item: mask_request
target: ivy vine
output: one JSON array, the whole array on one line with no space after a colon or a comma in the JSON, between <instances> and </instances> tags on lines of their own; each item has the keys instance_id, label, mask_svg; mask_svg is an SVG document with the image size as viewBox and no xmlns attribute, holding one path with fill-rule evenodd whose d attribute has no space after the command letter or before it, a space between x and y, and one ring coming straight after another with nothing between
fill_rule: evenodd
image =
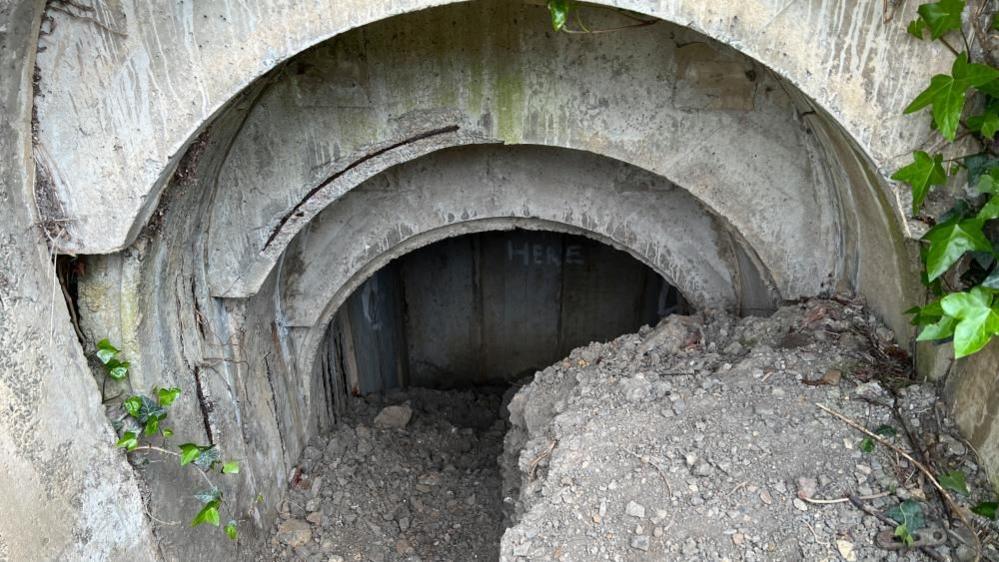
<instances>
[{"instance_id":1,"label":"ivy vine","mask_svg":"<svg viewBox=\"0 0 999 562\"><path fill-rule=\"evenodd\" d=\"M933 225L921 238L920 253L923 269L922 280L931 295L929 304L909 309L914 324L921 328L917 341L952 340L956 359L981 351L999 332L999 230L995 221L999 216L999 160L996 156L995 136L999 129L999 70L990 61L980 60L990 55L991 43L999 26L995 13L987 14L984 8L968 10L968 17L974 31L972 38L965 32L963 20L967 6L965 0L941 0L920 5L917 10L918 17L907 26L908 33L916 39L938 41L955 55L950 73L933 75L929 84L903 111L906 115L929 108L933 127L947 145L967 139L978 146L974 153L954 158L945 158L941 152L913 151L912 162L893 173L892 178L910 186L912 191L912 214ZM951 209L937 216L924 216L920 214L929 191L951 185L957 201ZM960 48L954 46L956 38L961 39ZM988 26L982 25L983 18L988 18Z\"/></svg>"},{"instance_id":2,"label":"ivy vine","mask_svg":"<svg viewBox=\"0 0 999 562\"><path fill-rule=\"evenodd\" d=\"M115 446L125 450L127 454L143 452L176 458L181 466L191 466L205 481L207 488L192 495L201 502L201 508L189 524L193 527L206 523L217 527L221 527L221 511L224 506L222 491L214 483L210 474L226 475L239 473L239 463L233 460L223 461L220 450L216 446L187 443L174 446L169 443L175 432L162 424L168 417L169 409L181 395L181 389L176 387L164 388L153 387L151 395L134 394L121 401L122 416L112 422L118 432L129 426L128 430L122 432ZM121 351L106 338L97 343L96 357L105 368L105 384L108 378L120 382L128 379L130 364L121 358ZM238 525L236 519L230 519L223 528L225 535L235 541L238 537Z\"/></svg>"}]
</instances>

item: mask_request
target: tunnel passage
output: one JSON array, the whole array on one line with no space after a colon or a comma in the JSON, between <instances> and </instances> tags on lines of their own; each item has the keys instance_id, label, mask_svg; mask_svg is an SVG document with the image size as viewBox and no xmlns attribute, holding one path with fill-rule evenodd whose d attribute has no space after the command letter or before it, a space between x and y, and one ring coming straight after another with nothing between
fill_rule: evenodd
<instances>
[{"instance_id":1,"label":"tunnel passage","mask_svg":"<svg viewBox=\"0 0 999 562\"><path fill-rule=\"evenodd\" d=\"M573 348L596 341L604 341L655 323L667 314L687 311L687 305L678 291L650 268L624 252L582 236L554 232L513 230L470 234L442 240L394 260L371 276L347 299L331 322L324 352L328 355L324 376L337 381L327 388L344 388L348 394L361 395L409 386L448 388L510 383L565 357Z\"/></svg>"},{"instance_id":2,"label":"tunnel passage","mask_svg":"<svg viewBox=\"0 0 999 562\"><path fill-rule=\"evenodd\" d=\"M504 524L503 475L499 462L507 429L505 401L537 372L566 357L572 349L594 342L604 342L659 322L665 315L690 312L679 291L648 266L627 253L587 237L554 231L511 229L466 234L437 241L390 261L357 287L332 318L316 363L327 408L322 426L297 462L304 484L288 489L291 504L318 506L303 490L313 481L338 481L338 492L322 502L338 522L319 531L348 559L415 553L425 560L495 560ZM353 512L370 522L372 513L384 513L383 520L368 526L342 515ZM314 554L307 543L294 549L294 556L307 558ZM274 552L274 556L291 558L289 552Z\"/></svg>"}]
</instances>

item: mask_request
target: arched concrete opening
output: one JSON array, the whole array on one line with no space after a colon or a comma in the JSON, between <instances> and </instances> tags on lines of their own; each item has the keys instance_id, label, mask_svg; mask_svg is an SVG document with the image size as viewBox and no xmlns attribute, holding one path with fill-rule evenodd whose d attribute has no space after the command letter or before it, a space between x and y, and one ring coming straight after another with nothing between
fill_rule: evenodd
<instances>
[{"instance_id":1,"label":"arched concrete opening","mask_svg":"<svg viewBox=\"0 0 999 562\"><path fill-rule=\"evenodd\" d=\"M587 236L631 255L663 277L696 309L716 308L743 314L764 313L781 301L842 291L865 295L896 329L904 329L903 310L912 280L900 218L864 154L824 110L766 66L697 32L665 22L637 31L578 39L550 34L543 8L534 4L483 2L446 6L372 22L292 57L231 100L190 146L140 236L122 252L89 258L80 286L81 320L87 337L120 341L133 363L135 389L167 384L195 390L198 400L179 405L174 415L186 426L182 439L216 444L245 463L230 496L249 525L245 537L253 541L273 518L291 469L308 440L324 428L329 398L317 373L336 313L363 283L392 260L438 241L478 232L521 229ZM162 518L177 519L192 506L170 501L185 476L153 466L176 479L156 479L149 501L166 506ZM157 529L165 543L181 545L174 528ZM133 209L141 225L145 202ZM616 14L596 15L612 25Z\"/></svg>"}]
</instances>

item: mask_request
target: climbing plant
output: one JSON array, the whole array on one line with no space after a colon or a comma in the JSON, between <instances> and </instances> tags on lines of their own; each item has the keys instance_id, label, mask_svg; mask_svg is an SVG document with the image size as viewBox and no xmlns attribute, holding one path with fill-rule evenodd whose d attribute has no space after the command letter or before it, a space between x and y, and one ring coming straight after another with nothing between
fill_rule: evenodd
<instances>
[{"instance_id":1,"label":"climbing plant","mask_svg":"<svg viewBox=\"0 0 999 562\"><path fill-rule=\"evenodd\" d=\"M999 72L991 58L991 44L999 25L994 13L986 13L987 2L967 13L973 32L971 36L964 30L963 17L967 8L965 0L942 0L919 5L917 18L908 25L907 32L916 39L941 42L954 56L950 73L933 75L929 84L904 110L907 115L929 108L933 127L940 139L938 151L916 151L912 153L912 162L896 171L891 178L910 185L912 193L912 214L932 225L921 239L920 254L923 267L922 281L931 295L929 304L909 309L913 323L921 328L917 340L953 340L955 357L960 358L979 352L999 331L999 223L999 160L995 138L999 128ZM923 214L923 205L930 190L948 188L955 196L956 203L947 211L933 217ZM974 145L970 154L946 159L943 150L959 142Z\"/></svg>"},{"instance_id":2,"label":"climbing plant","mask_svg":"<svg viewBox=\"0 0 999 562\"><path fill-rule=\"evenodd\" d=\"M220 475L235 474L239 472L238 461L223 461L220 450L215 446L186 443L174 446L169 441L174 435L173 429L161 425L168 417L169 409L181 394L181 389L176 387L164 388L153 387L151 395L139 394L130 395L121 402L122 415L114 423L115 429L119 431L129 426L128 430L122 432L116 444L130 454L144 452L175 458L181 466L189 466L199 474L208 487L194 493L194 497L200 501L202 506L190 523L192 527L206 523L219 527L221 523L221 511L224 505L222 491L214 483L210 474ZM129 376L129 363L121 359L121 352L105 338L97 344L96 357L104 365L106 378L121 382ZM230 519L222 529L232 541L238 538L237 520Z\"/></svg>"}]
</instances>

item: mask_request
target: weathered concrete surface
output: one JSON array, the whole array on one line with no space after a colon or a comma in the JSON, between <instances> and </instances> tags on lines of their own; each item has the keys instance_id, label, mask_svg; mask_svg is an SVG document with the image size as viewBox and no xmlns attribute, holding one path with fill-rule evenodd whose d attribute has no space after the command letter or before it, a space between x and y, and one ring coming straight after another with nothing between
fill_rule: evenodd
<instances>
[{"instance_id":1,"label":"weathered concrete surface","mask_svg":"<svg viewBox=\"0 0 999 562\"><path fill-rule=\"evenodd\" d=\"M160 3L153 7L142 1L109 2L88 0L81 5L95 8L83 14L78 7L51 13L58 25L41 42L47 48L40 58L43 81L39 105L40 158L53 179L55 192L70 223L64 249L85 252L107 252L122 248L135 237L156 206L159 195L183 149L227 102L246 86L293 55L345 31L391 16L449 3L445 0L331 0L315 3L201 1ZM922 142L928 125L902 116L899 110L918 92L923 79L947 66L946 56L935 56L939 47L908 39L902 22L913 14L915 4L885 14L882 0L857 0L853 2L758 0L740 2L691 0L604 0L604 4L626 8L680 24L740 50L788 80L829 113L880 170L889 171L901 156ZM507 113L497 116L497 122L524 129L529 115ZM475 28L457 19L451 29L453 34L490 33L489 26ZM509 84L510 101L531 93L519 84ZM531 20L542 22L547 17L539 1ZM343 79L349 78L353 63L345 60Z\"/></svg>"},{"instance_id":2,"label":"weathered concrete surface","mask_svg":"<svg viewBox=\"0 0 999 562\"><path fill-rule=\"evenodd\" d=\"M15 562L31 560L157 560L158 556L135 477L122 452L113 448L116 437L104 415L98 391L76 338L41 233L31 211L34 205L30 197L33 178L30 126L34 49L42 1L0 1L0 350L0 499L0 560Z\"/></svg>"},{"instance_id":3,"label":"weathered concrete surface","mask_svg":"<svg viewBox=\"0 0 999 562\"><path fill-rule=\"evenodd\" d=\"M318 216L287 251L281 271L283 317L289 325L300 327L324 326L349 293L379 267L417 247L464 232L521 226L585 233L627 251L662 275L698 308L709 307L737 310L741 298L735 260L734 238L686 192L657 177L617 162L581 152L523 147L469 147L444 151L391 169L354 190ZM485 228L474 224L487 221Z\"/></svg>"},{"instance_id":4,"label":"weathered concrete surface","mask_svg":"<svg viewBox=\"0 0 999 562\"><path fill-rule=\"evenodd\" d=\"M216 296L241 297L254 293L293 236L317 214L362 181L387 168L449 146L488 143L558 146L608 156L662 176L688 191L714 214L723 217L760 257L785 299L820 293L842 277L843 258L853 249L840 247L839 192L849 189L834 184L808 127L795 116L809 107L796 105L766 69L729 48L705 42L704 36L665 23L622 36L613 34L584 39L567 35L552 36L546 19L532 5L481 2L421 12L367 26L302 55L273 77L246 119L219 175L210 228L209 281ZM565 168L538 162L539 172ZM594 19L591 23L610 26L621 22ZM627 76L628 88L621 88L621 76Z\"/></svg>"}]
</instances>

